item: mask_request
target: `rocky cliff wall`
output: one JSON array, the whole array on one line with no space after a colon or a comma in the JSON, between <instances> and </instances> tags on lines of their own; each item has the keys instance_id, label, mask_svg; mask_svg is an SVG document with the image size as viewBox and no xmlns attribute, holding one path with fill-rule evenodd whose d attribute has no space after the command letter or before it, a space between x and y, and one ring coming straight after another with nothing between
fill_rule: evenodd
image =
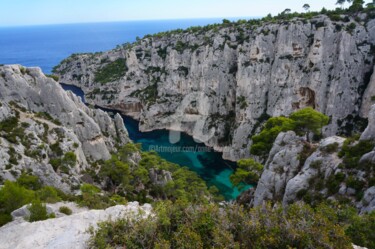
<instances>
[{"instance_id":1,"label":"rocky cliff wall","mask_svg":"<svg viewBox=\"0 0 375 249\"><path fill-rule=\"evenodd\" d=\"M91 162L109 159L116 146L129 142L128 135L122 119L118 114L114 120L104 111L88 108L77 96L70 92L65 92L57 82L45 76L39 68L26 68L18 65L0 66L0 180L14 180L23 172L28 172L38 176L44 184L54 186L65 191L70 191L70 187L75 185L79 186L81 173L88 168Z\"/></svg>"},{"instance_id":2,"label":"rocky cliff wall","mask_svg":"<svg viewBox=\"0 0 375 249\"><path fill-rule=\"evenodd\" d=\"M311 106L331 117L331 121L324 131L324 135L346 134L356 129L362 130L366 125L366 116L375 95L374 80L375 20L369 20L364 16L346 22L334 21L322 14L309 20L296 18L290 21L266 22L260 25L244 24L228 24L210 29L189 30L160 35L151 36L104 53L72 55L55 68L55 73L60 76L61 82L78 86L83 89L89 102L105 107L117 109L140 120L142 131L164 128L184 131L220 151L224 151L224 157L233 160L249 156L252 135L258 131L261 124L270 116L288 115L296 109Z\"/></svg>"}]
</instances>

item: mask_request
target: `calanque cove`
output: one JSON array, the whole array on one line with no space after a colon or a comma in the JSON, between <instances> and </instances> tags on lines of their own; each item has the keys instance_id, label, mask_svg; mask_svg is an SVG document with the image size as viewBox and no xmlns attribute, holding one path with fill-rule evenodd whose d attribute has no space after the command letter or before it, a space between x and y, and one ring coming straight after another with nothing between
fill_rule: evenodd
<instances>
[{"instance_id":1,"label":"calanque cove","mask_svg":"<svg viewBox=\"0 0 375 249\"><path fill-rule=\"evenodd\" d=\"M375 8L373 4L362 6L361 1L354 0L348 9L324 10L320 12L292 13L286 10L277 16L233 22L226 20L219 24L147 35L133 43L126 43L106 52L73 54L54 68L52 75L46 75L38 68L19 65L0 65L0 248L362 248L375 248ZM177 164L172 155L166 156L141 146L143 132L157 137L177 134L188 141L199 141L216 151L210 167L201 162L201 170ZM230 171L226 171L227 185L209 180L219 163L229 164ZM68 89L81 89L83 97L78 96ZM139 124L139 134L133 135ZM192 146L199 142L185 142Z\"/></svg>"}]
</instances>

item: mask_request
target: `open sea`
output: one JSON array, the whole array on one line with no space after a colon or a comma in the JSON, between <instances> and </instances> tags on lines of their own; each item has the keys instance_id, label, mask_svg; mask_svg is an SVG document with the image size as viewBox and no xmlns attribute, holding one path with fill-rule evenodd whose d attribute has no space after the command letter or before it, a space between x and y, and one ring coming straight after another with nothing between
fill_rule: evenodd
<instances>
[{"instance_id":1,"label":"open sea","mask_svg":"<svg viewBox=\"0 0 375 249\"><path fill-rule=\"evenodd\" d=\"M44 73L49 74L54 66L73 53L98 52L113 49L117 45L135 41L137 36L141 38L146 35L179 28L183 29L193 26L202 26L215 23L221 23L222 18L212 19L174 20L152 21L137 21L106 23L74 24L60 25L14 27L0 27L0 64L21 64L28 67L34 66L41 67ZM237 164L221 159L221 153L211 151L205 152L177 152L173 153L165 152L159 154L167 160L189 168L197 173L206 181L209 186L215 185L227 200L236 198L241 192L232 185L229 178ZM140 132L138 128L138 122L128 117L123 117L131 139L135 142L142 144L144 150L149 150L155 146L203 147L191 137L183 133L180 141L177 145L169 143L169 132L165 130L160 130L144 133ZM63 85L64 89L71 90L83 98L83 92L77 87ZM252 187L248 185L243 190Z\"/></svg>"},{"instance_id":2,"label":"open sea","mask_svg":"<svg viewBox=\"0 0 375 249\"><path fill-rule=\"evenodd\" d=\"M221 23L221 18L214 19L170 20L146 21L135 21L103 23L72 24L37 26L9 27L0 27L0 64L22 64L25 66L40 66L45 73L50 73L53 67L65 58L74 53L95 52L99 52L109 50L114 48L118 45L128 42L134 42L137 36L141 38L146 35L180 28L184 29L193 26L202 26L215 23Z\"/></svg>"}]
</instances>

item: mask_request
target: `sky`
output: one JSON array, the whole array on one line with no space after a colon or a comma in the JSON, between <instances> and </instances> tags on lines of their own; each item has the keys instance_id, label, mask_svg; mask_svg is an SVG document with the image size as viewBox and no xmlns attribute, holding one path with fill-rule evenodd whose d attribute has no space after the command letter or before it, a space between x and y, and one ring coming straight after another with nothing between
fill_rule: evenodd
<instances>
[{"instance_id":1,"label":"sky","mask_svg":"<svg viewBox=\"0 0 375 249\"><path fill-rule=\"evenodd\" d=\"M259 17L264 16L270 13L274 15L279 13L288 7L293 11L303 11L302 7L305 2L311 6L311 10L319 10L323 7L329 9L333 9L337 7L336 0L229 0L190 0L186 1L176 0L0 0L0 7L1 11L0 20L0 26L13 26L74 23L101 22L136 20L182 19L197 18L254 17Z\"/></svg>"}]
</instances>

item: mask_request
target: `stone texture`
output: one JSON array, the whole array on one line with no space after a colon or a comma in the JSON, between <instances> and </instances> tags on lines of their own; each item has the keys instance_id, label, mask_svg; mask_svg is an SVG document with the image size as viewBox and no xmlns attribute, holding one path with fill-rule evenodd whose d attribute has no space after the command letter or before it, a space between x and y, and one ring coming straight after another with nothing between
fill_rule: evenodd
<instances>
[{"instance_id":1,"label":"stone texture","mask_svg":"<svg viewBox=\"0 0 375 249\"><path fill-rule=\"evenodd\" d=\"M228 159L235 160L249 156L249 148L251 144L251 136L259 130L259 124L263 122L266 116L288 115L296 109L311 106L331 117L332 121L324 130L324 136L330 136L346 132L345 127L361 116L365 118L373 93L373 78L369 84L374 67L374 38L375 20L370 20L364 25L358 22L353 32L346 31L346 27L349 23L331 21L327 16L322 15L309 20L294 19L288 22L268 23L258 26L223 27L215 31L173 34L160 37L148 37L137 42L130 47L124 46L104 53L75 55L63 61L57 68L57 73L63 82L81 87L86 94L87 101L101 106L115 109L140 120L141 131L160 129L182 130L220 151L224 152L223 156ZM122 79L104 84L95 82L95 73L108 63L119 58L125 58L128 70ZM177 51L176 47L185 47Z\"/></svg>"},{"instance_id":2,"label":"stone texture","mask_svg":"<svg viewBox=\"0 0 375 249\"><path fill-rule=\"evenodd\" d=\"M368 125L364 132L362 134L360 140L371 140L375 141L375 105L371 106L368 116Z\"/></svg>"},{"instance_id":3,"label":"stone texture","mask_svg":"<svg viewBox=\"0 0 375 249\"><path fill-rule=\"evenodd\" d=\"M6 140L6 134L0 134L0 176L4 179L14 180L23 170L27 170L38 176L44 184L56 187L68 193L71 185L79 185L80 172L88 168L90 162L98 160L105 160L110 158L110 152L115 151L115 144L127 144L130 140L122 119L117 115L114 121L108 114L101 110L91 109L84 104L79 98L71 92L65 92L57 82L45 76L39 68L25 68L19 65L0 66L0 121L19 115L19 123L27 123L24 133L28 138L28 144L19 140L17 145ZM50 147L58 142L62 153L73 152L77 158L77 163L67 172L55 172L50 163L50 155L54 153ZM13 147L17 157L17 162L14 166L9 163L10 157L10 151ZM40 116L39 113L47 113L53 120L47 117Z\"/></svg>"},{"instance_id":4,"label":"stone texture","mask_svg":"<svg viewBox=\"0 0 375 249\"><path fill-rule=\"evenodd\" d=\"M270 153L263 172L256 188L253 200L252 205L257 206L262 205L263 202L269 200L282 200L286 185L290 179L294 177L299 172L300 168L299 154L302 152L304 144L303 138L297 136L293 131L291 131L284 133L280 133L276 139Z\"/></svg>"},{"instance_id":5,"label":"stone texture","mask_svg":"<svg viewBox=\"0 0 375 249\"><path fill-rule=\"evenodd\" d=\"M147 204L141 206L136 202L132 202L124 206L117 206L111 207L105 210L75 210L76 212L69 216L63 216L59 218L36 222L31 223L27 222L22 219L18 219L0 228L0 249L6 249L10 248L17 249L25 248L44 249L46 248L51 249L68 249L72 248L81 249L87 248L87 243L90 237L90 235L88 231L90 227L97 228L97 224L102 221L115 220L128 217L140 218L149 216L152 210L151 205Z\"/></svg>"}]
</instances>

